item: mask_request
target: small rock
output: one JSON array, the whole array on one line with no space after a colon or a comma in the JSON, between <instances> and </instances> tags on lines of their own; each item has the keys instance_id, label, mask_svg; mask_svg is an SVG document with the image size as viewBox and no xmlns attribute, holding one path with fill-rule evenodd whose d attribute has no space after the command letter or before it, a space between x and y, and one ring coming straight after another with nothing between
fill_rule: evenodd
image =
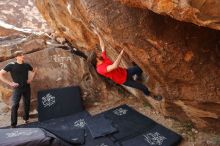
<instances>
[{"instance_id":1,"label":"small rock","mask_svg":"<svg viewBox=\"0 0 220 146\"><path fill-rule=\"evenodd\" d=\"M96 102L93 104L96 106L100 105L100 103Z\"/></svg>"},{"instance_id":2,"label":"small rock","mask_svg":"<svg viewBox=\"0 0 220 146\"><path fill-rule=\"evenodd\" d=\"M67 40L63 37L57 37L56 40L57 42L61 43L61 44L65 42Z\"/></svg>"},{"instance_id":3,"label":"small rock","mask_svg":"<svg viewBox=\"0 0 220 146\"><path fill-rule=\"evenodd\" d=\"M191 130L193 133L195 129L193 128Z\"/></svg>"},{"instance_id":4,"label":"small rock","mask_svg":"<svg viewBox=\"0 0 220 146\"><path fill-rule=\"evenodd\" d=\"M199 132L195 129L193 128L192 128L192 132L197 133Z\"/></svg>"},{"instance_id":5,"label":"small rock","mask_svg":"<svg viewBox=\"0 0 220 146\"><path fill-rule=\"evenodd\" d=\"M2 110L3 113L6 113L10 111L10 108L8 107L4 107Z\"/></svg>"},{"instance_id":6,"label":"small rock","mask_svg":"<svg viewBox=\"0 0 220 146\"><path fill-rule=\"evenodd\" d=\"M140 108L139 107L139 111L142 111L144 109Z\"/></svg>"},{"instance_id":7,"label":"small rock","mask_svg":"<svg viewBox=\"0 0 220 146\"><path fill-rule=\"evenodd\" d=\"M58 81L62 80L62 78L60 77L55 80Z\"/></svg>"},{"instance_id":8,"label":"small rock","mask_svg":"<svg viewBox=\"0 0 220 146\"><path fill-rule=\"evenodd\" d=\"M82 94L87 95L88 95L88 92L85 92Z\"/></svg>"},{"instance_id":9,"label":"small rock","mask_svg":"<svg viewBox=\"0 0 220 146\"><path fill-rule=\"evenodd\" d=\"M212 143L212 141L208 140L205 142L209 145L213 144Z\"/></svg>"}]
</instances>

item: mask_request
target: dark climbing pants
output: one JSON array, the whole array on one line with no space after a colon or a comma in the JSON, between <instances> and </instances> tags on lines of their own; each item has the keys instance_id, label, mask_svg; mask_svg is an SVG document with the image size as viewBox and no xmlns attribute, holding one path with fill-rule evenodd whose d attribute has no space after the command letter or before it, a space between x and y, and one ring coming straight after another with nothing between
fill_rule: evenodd
<instances>
[{"instance_id":1,"label":"dark climbing pants","mask_svg":"<svg viewBox=\"0 0 220 146\"><path fill-rule=\"evenodd\" d=\"M24 114L23 118L24 120L28 120L29 118L30 101L31 91L30 86L23 88L18 88L14 89L12 97L12 101L11 116L11 126L16 126L17 124L17 112L19 107L19 103L21 98L21 96L23 96L24 110Z\"/></svg>"},{"instance_id":2,"label":"dark climbing pants","mask_svg":"<svg viewBox=\"0 0 220 146\"><path fill-rule=\"evenodd\" d=\"M135 73L138 77L139 76L141 75L143 71L137 66L133 66L135 67L131 67L127 69L127 78L125 83L124 84L124 85L138 89L142 91L142 93L143 91L145 95L149 95L150 93L147 87L141 83L140 83L136 81L132 78L134 74L135 76Z\"/></svg>"}]
</instances>

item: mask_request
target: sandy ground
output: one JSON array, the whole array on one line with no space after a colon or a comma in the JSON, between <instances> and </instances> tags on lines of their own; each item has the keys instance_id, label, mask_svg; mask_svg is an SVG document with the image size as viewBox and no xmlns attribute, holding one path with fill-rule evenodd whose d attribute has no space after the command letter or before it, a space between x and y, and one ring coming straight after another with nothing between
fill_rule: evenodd
<instances>
[{"instance_id":1,"label":"sandy ground","mask_svg":"<svg viewBox=\"0 0 220 146\"><path fill-rule=\"evenodd\" d=\"M183 139L180 145L181 146L220 146L220 135L216 135L211 133L206 133L199 131L194 128L188 123L183 123L176 121L172 119L163 117L162 115L154 110L146 103L134 97L131 97L127 98L106 99L102 99L101 102L97 102L93 103L93 105L86 109L93 115L120 105L125 104L126 104L132 107L141 113L149 117L168 128L182 135ZM1 111L0 115L0 126L8 126L10 123L10 111L7 111L9 112L3 114ZM31 113L32 118L30 119L31 123L33 121L37 121L37 120L36 116L32 116L37 114L34 112ZM18 119L18 124L23 124L23 120L20 116Z\"/></svg>"}]
</instances>

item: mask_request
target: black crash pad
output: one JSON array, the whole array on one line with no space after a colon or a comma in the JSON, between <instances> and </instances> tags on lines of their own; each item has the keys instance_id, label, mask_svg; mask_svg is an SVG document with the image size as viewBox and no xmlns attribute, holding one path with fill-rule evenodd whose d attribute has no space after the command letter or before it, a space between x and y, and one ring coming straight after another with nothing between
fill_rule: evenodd
<instances>
[{"instance_id":1,"label":"black crash pad","mask_svg":"<svg viewBox=\"0 0 220 146\"><path fill-rule=\"evenodd\" d=\"M8 129L0 129L0 145L3 146L42 146L61 146L65 143L63 143L53 135L39 128L12 128Z\"/></svg>"},{"instance_id":2,"label":"black crash pad","mask_svg":"<svg viewBox=\"0 0 220 146\"><path fill-rule=\"evenodd\" d=\"M112 121L107 119L102 115L98 116L94 116L87 120L88 121L87 124L88 129L89 129L92 136L94 138L102 137L113 133L117 131L117 129L112 126Z\"/></svg>"},{"instance_id":3,"label":"black crash pad","mask_svg":"<svg viewBox=\"0 0 220 146\"><path fill-rule=\"evenodd\" d=\"M38 120L41 121L50 120L48 119L63 117L61 116L66 116L80 112L84 110L81 99L80 94L80 88L77 86L72 87L58 88L46 90L39 91L38 94Z\"/></svg>"},{"instance_id":4,"label":"black crash pad","mask_svg":"<svg viewBox=\"0 0 220 146\"><path fill-rule=\"evenodd\" d=\"M151 145L158 146L176 146L180 143L181 139L181 137L177 134L170 130L158 124L150 129L145 129L147 130L143 133L133 138L122 142L122 146L132 146L136 145L141 146L153 146Z\"/></svg>"},{"instance_id":5,"label":"black crash pad","mask_svg":"<svg viewBox=\"0 0 220 146\"><path fill-rule=\"evenodd\" d=\"M45 129L46 129L58 137L67 142L70 144L70 142L75 145L80 146L106 146L104 145L113 146L118 146L117 144L113 143L114 142L109 139L110 138L104 137L94 139L91 134L87 126L88 120L89 119L91 118L89 114L86 112L80 112L80 113L72 115L54 119L46 120L48 121L30 123L28 124L17 126L20 127L29 127L27 128L39 127ZM80 129L85 131L85 135L83 137L85 141L83 145L83 141L71 141L71 139L65 139L69 137L63 137L64 136L70 132L67 130L64 135L63 133L64 131L61 133L57 133L56 130L54 131L50 129L67 129L68 127L74 129ZM59 134L63 134L62 135L62 137L60 137L59 136ZM82 139L82 137L79 137L78 140Z\"/></svg>"},{"instance_id":6,"label":"black crash pad","mask_svg":"<svg viewBox=\"0 0 220 146\"><path fill-rule=\"evenodd\" d=\"M118 144L113 142L110 138L106 137L101 137L94 139L88 129L88 127L86 130L85 143L81 145L76 145L79 146L122 146Z\"/></svg>"},{"instance_id":7,"label":"black crash pad","mask_svg":"<svg viewBox=\"0 0 220 146\"><path fill-rule=\"evenodd\" d=\"M88 113L84 111L79 113L67 116L54 119L46 120L48 121L30 123L28 124L17 126L20 127L24 128L26 127L31 128L35 127L42 128L55 135L62 140L71 144L83 144L84 142L85 131L86 125L86 119L91 116Z\"/></svg>"},{"instance_id":8,"label":"black crash pad","mask_svg":"<svg viewBox=\"0 0 220 146\"><path fill-rule=\"evenodd\" d=\"M112 120L113 125L117 130L118 128L118 132L113 134L112 138L116 140L114 141L120 141L132 138L138 134L139 134L143 133L146 128L151 127L156 125L156 123L154 121L147 117L139 113L133 109L126 105L121 105L121 106L114 108L103 113L100 114L102 114L108 119Z\"/></svg>"},{"instance_id":9,"label":"black crash pad","mask_svg":"<svg viewBox=\"0 0 220 146\"><path fill-rule=\"evenodd\" d=\"M166 138L163 142L166 146L170 146L175 145L180 142L181 138L181 136L157 123L151 119L143 115L136 111L132 108L126 105L122 105L118 107L107 111L103 113L100 114L102 114L113 122L113 126L117 128L119 132L112 134L112 139L116 142L122 143L126 146L130 143L135 144L131 142L133 142L137 136L138 139L140 135L140 138L144 133L150 135L155 134L152 136L157 136L159 133L158 138L161 134L161 138L165 137ZM143 140L143 135L142 137Z\"/></svg>"},{"instance_id":10,"label":"black crash pad","mask_svg":"<svg viewBox=\"0 0 220 146\"><path fill-rule=\"evenodd\" d=\"M85 133L84 129L75 129L71 128L67 129L65 127L61 128L57 128L53 129L47 127L46 129L44 126L44 129L52 133L62 140L71 144L84 144L84 139Z\"/></svg>"},{"instance_id":11,"label":"black crash pad","mask_svg":"<svg viewBox=\"0 0 220 146\"><path fill-rule=\"evenodd\" d=\"M58 137L66 141L67 142L74 144L83 144L84 142L85 131L86 125L86 119L91 116L86 112L85 111L72 115L63 117L49 120L47 121L41 122L41 123L40 127L45 129L52 133Z\"/></svg>"}]
</instances>

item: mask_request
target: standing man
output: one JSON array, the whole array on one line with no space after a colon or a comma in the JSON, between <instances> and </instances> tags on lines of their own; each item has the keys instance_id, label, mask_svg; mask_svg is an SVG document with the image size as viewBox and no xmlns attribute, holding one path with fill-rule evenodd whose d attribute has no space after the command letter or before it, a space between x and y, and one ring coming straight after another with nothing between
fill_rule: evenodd
<instances>
[{"instance_id":1,"label":"standing man","mask_svg":"<svg viewBox=\"0 0 220 146\"><path fill-rule=\"evenodd\" d=\"M24 62L24 55L22 51L16 51L15 54L16 62L12 62L6 65L0 72L0 80L12 87L14 89L12 97L11 117L11 126L12 128L16 127L17 123L17 112L19 107L19 103L21 98L21 96L23 96L24 108L24 115L23 117L24 123L28 123L29 116L30 102L31 91L30 84L32 81L35 75L36 71L34 71L31 65L27 63ZM10 72L12 79L12 81L7 80L4 75L8 72Z\"/></svg>"},{"instance_id":2,"label":"standing man","mask_svg":"<svg viewBox=\"0 0 220 146\"><path fill-rule=\"evenodd\" d=\"M140 83L133 79L134 74L135 75L139 76L142 74L142 70L137 66L131 67L127 69L125 68L119 67L122 57L124 51L122 50L114 62L113 62L107 57L104 45L104 43L101 37L94 28L94 32L98 35L100 43L101 51L102 49L102 54L97 56L95 55L93 55L90 59L92 64L96 67L96 71L101 75L112 80L113 81L118 84L125 85L130 87L135 88L142 91L146 96L150 96L154 98L156 100L162 100L162 97L160 96L156 96L151 93L146 86L141 83Z\"/></svg>"}]
</instances>

